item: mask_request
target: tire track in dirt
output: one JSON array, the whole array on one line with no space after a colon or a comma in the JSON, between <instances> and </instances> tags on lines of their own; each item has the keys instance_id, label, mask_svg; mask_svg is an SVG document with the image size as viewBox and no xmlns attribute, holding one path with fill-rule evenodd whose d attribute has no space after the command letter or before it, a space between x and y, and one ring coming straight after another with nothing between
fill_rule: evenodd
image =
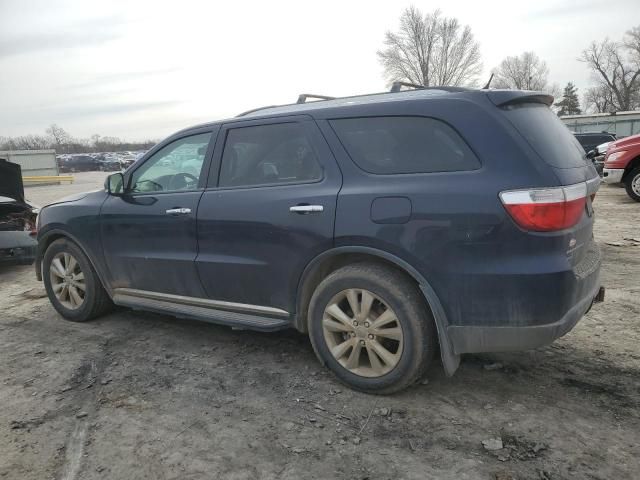
<instances>
[{"instance_id":1,"label":"tire track in dirt","mask_svg":"<svg viewBox=\"0 0 640 480\"><path fill-rule=\"evenodd\" d=\"M82 460L85 453L85 448L89 425L89 419L95 417L98 407L97 398L100 392L94 385L100 381L103 372L107 364L110 353L107 349L109 342L103 344L103 348L97 354L83 360L70 379L70 390L77 390L73 397L74 407L77 412L74 429L65 445L65 459L59 468L59 474L55 477L61 480L75 480L81 471L83 464Z\"/></svg>"}]
</instances>

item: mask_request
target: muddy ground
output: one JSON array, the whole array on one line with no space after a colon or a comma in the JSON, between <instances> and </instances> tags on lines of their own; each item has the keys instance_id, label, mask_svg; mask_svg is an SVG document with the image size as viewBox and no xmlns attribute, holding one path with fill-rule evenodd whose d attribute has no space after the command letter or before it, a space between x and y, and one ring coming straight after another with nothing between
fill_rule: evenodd
<instances>
[{"instance_id":1,"label":"muddy ground","mask_svg":"<svg viewBox=\"0 0 640 480\"><path fill-rule=\"evenodd\" d=\"M454 378L446 378L437 364L429 371L428 382L391 397L378 397L352 392L319 366L308 340L295 332L263 334L122 309L86 325L63 321L51 307L30 266L0 269L0 478L23 479L217 479L425 479L625 479L640 477L640 243L626 238L640 238L640 204L632 202L621 188L602 186L595 203L598 218L596 236L604 251L603 282L607 288L606 302L595 306L572 332L549 347L524 353L466 356ZM42 203L92 184L100 185L103 174L79 174L74 186L28 188L27 197Z\"/></svg>"}]
</instances>

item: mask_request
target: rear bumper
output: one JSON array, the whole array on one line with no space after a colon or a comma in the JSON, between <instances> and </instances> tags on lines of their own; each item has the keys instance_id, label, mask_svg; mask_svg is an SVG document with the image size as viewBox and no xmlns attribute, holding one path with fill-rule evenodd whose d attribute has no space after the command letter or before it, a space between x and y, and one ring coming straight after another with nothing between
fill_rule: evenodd
<instances>
[{"instance_id":1,"label":"rear bumper","mask_svg":"<svg viewBox=\"0 0 640 480\"><path fill-rule=\"evenodd\" d=\"M36 256L37 242L28 232L22 231L4 231L0 233L0 264L31 264L34 260Z\"/></svg>"},{"instance_id":2,"label":"rear bumper","mask_svg":"<svg viewBox=\"0 0 640 480\"><path fill-rule=\"evenodd\" d=\"M494 326L486 327L464 326L449 326L448 334L456 354L468 353L516 351L537 348L546 345L563 336L571 330L590 308L600 293L600 287L598 286L564 315L559 321L549 324L529 326L509 327Z\"/></svg>"},{"instance_id":3,"label":"rear bumper","mask_svg":"<svg viewBox=\"0 0 640 480\"><path fill-rule=\"evenodd\" d=\"M558 277L558 283L552 282L549 290L541 290L529 297L529 304L554 305L556 306L546 311L543 317L528 317L525 324L521 320L526 313L506 309L505 312L512 312L504 317L493 317L490 325L448 325L447 332L454 354L528 350L546 345L569 332L589 310L594 302L602 301L604 297L604 290L601 286L599 277L601 261L601 254L597 244L593 243L583 261L570 271L571 280L562 280ZM553 310L563 303L557 303L553 295L572 299L561 311ZM506 298L502 301L508 304L510 299Z\"/></svg>"},{"instance_id":4,"label":"rear bumper","mask_svg":"<svg viewBox=\"0 0 640 480\"><path fill-rule=\"evenodd\" d=\"M624 169L615 169L603 168L603 182L610 184L621 183L624 172Z\"/></svg>"}]
</instances>

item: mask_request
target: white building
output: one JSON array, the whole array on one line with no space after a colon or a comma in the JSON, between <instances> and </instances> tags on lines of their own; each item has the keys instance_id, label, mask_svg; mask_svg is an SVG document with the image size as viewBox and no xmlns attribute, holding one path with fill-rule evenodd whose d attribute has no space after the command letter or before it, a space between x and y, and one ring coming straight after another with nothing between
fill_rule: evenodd
<instances>
[{"instance_id":1,"label":"white building","mask_svg":"<svg viewBox=\"0 0 640 480\"><path fill-rule=\"evenodd\" d=\"M563 122L571 131L576 133L595 132L607 132L616 134L618 138L620 138L640 133L640 111L624 111L626 112L604 113L585 115L571 115L559 117Z\"/></svg>"},{"instance_id":2,"label":"white building","mask_svg":"<svg viewBox=\"0 0 640 480\"><path fill-rule=\"evenodd\" d=\"M18 151L0 151L0 157L17 164L21 165L22 176L53 176L58 175L58 168L55 155L55 150L20 150Z\"/></svg>"}]
</instances>

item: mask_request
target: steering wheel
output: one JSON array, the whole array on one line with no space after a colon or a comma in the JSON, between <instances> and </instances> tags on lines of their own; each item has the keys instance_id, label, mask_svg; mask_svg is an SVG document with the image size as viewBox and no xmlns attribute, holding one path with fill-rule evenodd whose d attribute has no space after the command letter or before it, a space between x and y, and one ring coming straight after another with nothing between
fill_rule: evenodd
<instances>
[{"instance_id":1,"label":"steering wheel","mask_svg":"<svg viewBox=\"0 0 640 480\"><path fill-rule=\"evenodd\" d=\"M185 172L174 174L171 178L169 182L169 190L179 190L183 189L191 183L195 183L197 185L199 179L193 175ZM177 178L182 180L182 185L177 185L176 182Z\"/></svg>"},{"instance_id":2,"label":"steering wheel","mask_svg":"<svg viewBox=\"0 0 640 480\"><path fill-rule=\"evenodd\" d=\"M162 191L163 189L162 185L152 180L141 180L136 183L133 188L133 192L147 192ZM148 184L152 188L146 188L142 185Z\"/></svg>"}]
</instances>

